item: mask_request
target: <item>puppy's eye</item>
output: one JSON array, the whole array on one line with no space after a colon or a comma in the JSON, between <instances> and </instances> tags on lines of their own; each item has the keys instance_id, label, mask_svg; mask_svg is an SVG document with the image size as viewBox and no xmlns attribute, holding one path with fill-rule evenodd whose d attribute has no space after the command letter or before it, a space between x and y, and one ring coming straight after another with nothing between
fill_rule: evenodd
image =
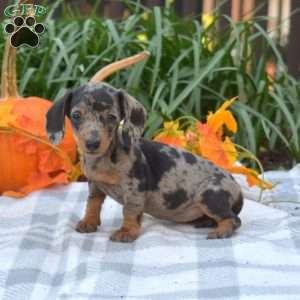
<instances>
[{"instance_id":1,"label":"puppy's eye","mask_svg":"<svg viewBox=\"0 0 300 300\"><path fill-rule=\"evenodd\" d=\"M107 119L109 122L113 122L117 120L117 117L115 115L109 114L111 115L108 115Z\"/></svg>"},{"instance_id":2,"label":"puppy's eye","mask_svg":"<svg viewBox=\"0 0 300 300\"><path fill-rule=\"evenodd\" d=\"M79 121L81 118L81 113L79 112L74 112L73 114L72 112L71 118L75 121Z\"/></svg>"}]
</instances>

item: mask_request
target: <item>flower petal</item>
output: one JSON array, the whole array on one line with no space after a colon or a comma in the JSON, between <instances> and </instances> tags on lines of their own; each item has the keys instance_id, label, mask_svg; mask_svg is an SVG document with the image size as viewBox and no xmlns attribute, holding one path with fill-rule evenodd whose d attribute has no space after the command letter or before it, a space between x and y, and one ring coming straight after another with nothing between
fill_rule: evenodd
<instances>
[{"instance_id":1,"label":"flower petal","mask_svg":"<svg viewBox=\"0 0 300 300\"><path fill-rule=\"evenodd\" d=\"M227 111L227 108L234 102L236 98L232 99L224 102L222 106L214 113L210 113L208 117L207 118L207 124L215 131L213 132L218 132L223 129L221 128L225 125L228 129L234 133L237 131L237 123L234 117L230 111Z\"/></svg>"},{"instance_id":2,"label":"flower petal","mask_svg":"<svg viewBox=\"0 0 300 300\"><path fill-rule=\"evenodd\" d=\"M228 169L228 171L230 171L232 173L242 174L246 176L247 180L248 183L250 187L255 185L260 187L264 189L272 189L273 187L274 186L270 183L259 178L259 174L255 170L241 166L235 166Z\"/></svg>"}]
</instances>

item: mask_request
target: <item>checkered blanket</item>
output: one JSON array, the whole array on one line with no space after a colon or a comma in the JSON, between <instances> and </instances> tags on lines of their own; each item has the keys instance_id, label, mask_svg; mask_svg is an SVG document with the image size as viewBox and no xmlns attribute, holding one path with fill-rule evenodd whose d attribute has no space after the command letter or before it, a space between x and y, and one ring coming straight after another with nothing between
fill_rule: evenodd
<instances>
[{"instance_id":1,"label":"checkered blanket","mask_svg":"<svg viewBox=\"0 0 300 300\"><path fill-rule=\"evenodd\" d=\"M87 194L87 185L83 183L75 183L64 187L58 187L34 193L22 200L16 200L5 197L0 198L0 300L57 299L160 299L164 300L191 299L276 299L281 300L300 299L300 216L292 216L287 212L262 205L256 202L247 200L241 215L243 225L233 238L222 240L206 240L207 229L196 229L188 225L177 225L159 221L146 216L144 220L142 234L136 242L131 244L112 243L108 236L121 225L121 208L113 199L106 199L102 214L104 223L97 233L83 234L77 233L74 229L84 211Z\"/></svg>"}]
</instances>

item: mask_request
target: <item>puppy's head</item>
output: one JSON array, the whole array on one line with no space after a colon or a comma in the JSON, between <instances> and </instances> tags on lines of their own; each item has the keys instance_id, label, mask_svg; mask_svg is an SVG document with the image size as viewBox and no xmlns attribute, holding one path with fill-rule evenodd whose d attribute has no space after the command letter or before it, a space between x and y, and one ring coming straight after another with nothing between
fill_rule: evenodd
<instances>
[{"instance_id":1,"label":"puppy's head","mask_svg":"<svg viewBox=\"0 0 300 300\"><path fill-rule=\"evenodd\" d=\"M82 152L88 155L102 155L108 150L109 146L114 139L118 138L123 148L128 151L133 143L135 143L141 136L143 132L146 115L145 109L139 102L122 90L117 90L105 83L89 83L85 85L70 91L61 99L55 102L48 112L46 118L46 127L49 139L55 144L59 144L64 135L64 125L65 115L70 118L73 129L78 145Z\"/></svg>"}]
</instances>

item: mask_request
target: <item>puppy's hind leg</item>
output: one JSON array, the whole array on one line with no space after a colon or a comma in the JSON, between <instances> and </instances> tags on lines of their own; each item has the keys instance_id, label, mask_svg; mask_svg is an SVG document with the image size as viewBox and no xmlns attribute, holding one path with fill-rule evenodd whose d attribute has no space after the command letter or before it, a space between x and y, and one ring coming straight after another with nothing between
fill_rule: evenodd
<instances>
[{"instance_id":1,"label":"puppy's hind leg","mask_svg":"<svg viewBox=\"0 0 300 300\"><path fill-rule=\"evenodd\" d=\"M240 227L241 223L241 221L239 217L235 216L235 217L228 218L220 220L218 223L217 227L213 231L209 232L207 238L210 239L215 239L226 238L231 237L236 229Z\"/></svg>"},{"instance_id":2,"label":"puppy's hind leg","mask_svg":"<svg viewBox=\"0 0 300 300\"><path fill-rule=\"evenodd\" d=\"M217 222L214 219L210 218L209 217L204 215L205 216L203 216L199 218L192 221L188 223L192 225L196 228L206 228L215 227L217 226Z\"/></svg>"},{"instance_id":3,"label":"puppy's hind leg","mask_svg":"<svg viewBox=\"0 0 300 300\"><path fill-rule=\"evenodd\" d=\"M235 230L241 226L241 220L233 211L229 201L231 196L228 192L222 190L218 191L208 190L202 194L202 209L205 215L217 222L217 226L213 231L209 232L207 238L210 239L215 239L226 238L230 237L234 234Z\"/></svg>"}]
</instances>

